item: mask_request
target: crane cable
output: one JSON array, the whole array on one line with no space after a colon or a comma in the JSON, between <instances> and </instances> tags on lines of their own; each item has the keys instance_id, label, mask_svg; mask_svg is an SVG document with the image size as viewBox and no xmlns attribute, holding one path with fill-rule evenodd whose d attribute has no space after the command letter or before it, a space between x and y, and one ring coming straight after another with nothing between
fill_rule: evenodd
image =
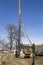
<instances>
[{"instance_id":1,"label":"crane cable","mask_svg":"<svg viewBox=\"0 0 43 65\"><path fill-rule=\"evenodd\" d=\"M29 37L29 35L28 35L24 25L23 26L23 22L21 26L23 27L23 28L27 38L31 45L32 45L32 43Z\"/></svg>"}]
</instances>

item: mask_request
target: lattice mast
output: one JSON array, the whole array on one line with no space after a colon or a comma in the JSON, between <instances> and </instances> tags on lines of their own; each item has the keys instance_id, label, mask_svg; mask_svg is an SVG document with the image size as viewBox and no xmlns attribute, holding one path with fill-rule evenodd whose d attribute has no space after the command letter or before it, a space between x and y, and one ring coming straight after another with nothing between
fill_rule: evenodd
<instances>
[{"instance_id":1,"label":"lattice mast","mask_svg":"<svg viewBox=\"0 0 43 65\"><path fill-rule=\"evenodd\" d=\"M17 0L19 1L19 2L18 6L19 4L18 9L18 45L19 57L20 55L20 46L21 34L21 9L20 4L21 6L20 1L21 0Z\"/></svg>"}]
</instances>

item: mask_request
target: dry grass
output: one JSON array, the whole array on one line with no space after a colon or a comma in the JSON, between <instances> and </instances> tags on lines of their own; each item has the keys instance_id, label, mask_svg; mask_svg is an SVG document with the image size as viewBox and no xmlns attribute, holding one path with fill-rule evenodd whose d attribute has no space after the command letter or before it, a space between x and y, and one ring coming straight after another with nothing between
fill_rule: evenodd
<instances>
[{"instance_id":1,"label":"dry grass","mask_svg":"<svg viewBox=\"0 0 43 65\"><path fill-rule=\"evenodd\" d=\"M0 55L1 57L0 62L1 60L1 64L0 65L32 65L32 59L28 58L15 58L14 54L10 53L5 53L7 54ZM35 65L43 65L43 57L36 57L35 60Z\"/></svg>"},{"instance_id":2,"label":"dry grass","mask_svg":"<svg viewBox=\"0 0 43 65\"><path fill-rule=\"evenodd\" d=\"M39 57L39 56L35 58L35 65L43 65L43 57Z\"/></svg>"}]
</instances>

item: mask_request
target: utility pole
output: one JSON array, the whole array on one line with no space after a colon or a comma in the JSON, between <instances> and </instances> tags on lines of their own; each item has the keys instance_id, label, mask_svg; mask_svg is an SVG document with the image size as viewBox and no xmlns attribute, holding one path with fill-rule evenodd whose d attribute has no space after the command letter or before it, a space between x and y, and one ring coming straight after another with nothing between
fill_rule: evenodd
<instances>
[{"instance_id":1,"label":"utility pole","mask_svg":"<svg viewBox=\"0 0 43 65\"><path fill-rule=\"evenodd\" d=\"M21 9L20 4L20 0L18 0L19 2L18 6L19 4L18 9L18 53L20 57L20 45L21 33Z\"/></svg>"}]
</instances>

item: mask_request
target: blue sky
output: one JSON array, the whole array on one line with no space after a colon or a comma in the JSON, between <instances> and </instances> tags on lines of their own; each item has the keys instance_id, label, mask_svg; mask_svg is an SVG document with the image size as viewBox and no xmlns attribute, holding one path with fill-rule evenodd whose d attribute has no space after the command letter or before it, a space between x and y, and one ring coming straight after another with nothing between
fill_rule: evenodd
<instances>
[{"instance_id":1,"label":"blue sky","mask_svg":"<svg viewBox=\"0 0 43 65\"><path fill-rule=\"evenodd\" d=\"M32 42L35 42L37 44L41 43L39 44L43 43L43 0L21 0L21 7L22 15L21 14L22 21L23 25L24 24L27 31ZM2 39L7 38L6 32L6 28L5 28L7 24L11 23L17 26L18 24L18 0L0 0L0 36Z\"/></svg>"}]
</instances>

